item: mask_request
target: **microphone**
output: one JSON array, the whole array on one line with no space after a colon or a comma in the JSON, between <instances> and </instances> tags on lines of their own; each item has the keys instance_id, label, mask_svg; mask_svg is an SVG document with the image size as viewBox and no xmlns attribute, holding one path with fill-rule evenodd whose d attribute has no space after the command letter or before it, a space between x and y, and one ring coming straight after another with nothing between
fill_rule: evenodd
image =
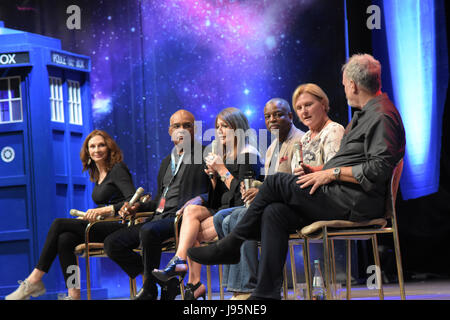
<instances>
[{"instance_id":1,"label":"microphone","mask_svg":"<svg viewBox=\"0 0 450 320\"><path fill-rule=\"evenodd\" d=\"M129 203L130 207L131 206L137 201L138 201L144 190L142 187L139 187L136 191ZM80 217L84 217L86 214L87 213L76 209L71 209L70 211L70 215ZM97 216L96 220L99 221L99 220L103 220L105 218L102 216Z\"/></svg>"},{"instance_id":2,"label":"microphone","mask_svg":"<svg viewBox=\"0 0 450 320\"><path fill-rule=\"evenodd\" d=\"M135 193L129 202L129 206L131 206L137 201L138 201L142 194L143 194L144 190L142 187L139 187L136 191Z\"/></svg>"},{"instance_id":3,"label":"microphone","mask_svg":"<svg viewBox=\"0 0 450 320\"><path fill-rule=\"evenodd\" d=\"M247 191L252 187L253 181L253 172L251 171L247 171L244 175L244 187L245 191ZM248 209L249 206L249 203L246 202L245 205Z\"/></svg>"},{"instance_id":4,"label":"microphone","mask_svg":"<svg viewBox=\"0 0 450 320\"><path fill-rule=\"evenodd\" d=\"M76 209L71 209L70 211L70 215L80 217L84 217L86 214L87 213ZM96 220L99 221L99 220L103 220L105 218L102 216L97 216Z\"/></svg>"},{"instance_id":5,"label":"microphone","mask_svg":"<svg viewBox=\"0 0 450 320\"><path fill-rule=\"evenodd\" d=\"M302 147L300 143L296 142L293 147L294 149L294 155L295 155L298 160L299 158L299 163L295 165L295 168L298 168L301 164L303 161L303 156Z\"/></svg>"},{"instance_id":6,"label":"microphone","mask_svg":"<svg viewBox=\"0 0 450 320\"><path fill-rule=\"evenodd\" d=\"M213 140L212 143L212 149L211 153L215 155L217 154L218 145L218 141L217 140ZM215 178L213 173L209 173L210 180L211 179Z\"/></svg>"},{"instance_id":7,"label":"microphone","mask_svg":"<svg viewBox=\"0 0 450 320\"><path fill-rule=\"evenodd\" d=\"M253 173L252 171L247 171L244 176L244 185L245 191L247 191L252 187Z\"/></svg>"}]
</instances>

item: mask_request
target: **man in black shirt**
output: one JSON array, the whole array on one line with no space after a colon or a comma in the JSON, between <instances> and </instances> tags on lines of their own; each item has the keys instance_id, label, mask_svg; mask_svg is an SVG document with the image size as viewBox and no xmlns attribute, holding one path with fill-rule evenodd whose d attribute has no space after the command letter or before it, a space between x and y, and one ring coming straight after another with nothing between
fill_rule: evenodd
<instances>
[{"instance_id":1,"label":"man in black shirt","mask_svg":"<svg viewBox=\"0 0 450 320\"><path fill-rule=\"evenodd\" d=\"M208 176L204 173L204 165L201 160L203 147L194 141L194 116L186 110L179 110L170 117L169 133L175 146L172 150L171 154L162 160L157 179L158 194L154 200L144 204L136 204L131 207L126 202L119 212L121 216L132 214L138 211L152 211L156 214L144 222L128 228L124 228L110 235L104 243L105 251L110 258L114 261L132 278L142 273L146 279L142 288L136 298L138 300L156 300L157 294L156 279L152 276L151 271L160 266L161 252L161 245L165 240L174 237L174 221L177 211L187 203L196 204L202 204L201 194L205 199L210 184ZM173 279L166 287L162 287L161 294L161 300L167 300L174 299L179 292L177 280ZM134 251L140 244L142 248L142 256ZM196 155L200 155L199 159L194 157L194 150Z\"/></svg>"},{"instance_id":2,"label":"man in black shirt","mask_svg":"<svg viewBox=\"0 0 450 320\"><path fill-rule=\"evenodd\" d=\"M349 105L359 109L348 126L341 142L340 150L326 163L321 171L310 173L298 178L285 173L278 173L267 178L246 214L232 232L226 237L210 246L188 250L188 256L194 261L204 264L233 264L239 261L240 246L244 240L260 239L262 250L258 275L258 284L250 299L280 299L280 291L282 283L282 272L286 257L289 235L301 227L320 220L343 220L360 221L383 216L386 191L393 169L404 155L405 147L405 133L400 115L387 96L381 92L381 64L370 55L353 55L343 67L343 84Z\"/></svg>"}]
</instances>

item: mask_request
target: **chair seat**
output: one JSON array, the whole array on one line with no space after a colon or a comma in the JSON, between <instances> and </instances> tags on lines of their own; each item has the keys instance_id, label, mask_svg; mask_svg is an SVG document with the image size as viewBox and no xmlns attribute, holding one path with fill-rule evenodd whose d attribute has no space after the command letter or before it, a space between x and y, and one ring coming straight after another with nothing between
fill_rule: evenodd
<instances>
[{"instance_id":1,"label":"chair seat","mask_svg":"<svg viewBox=\"0 0 450 320\"><path fill-rule=\"evenodd\" d=\"M335 231L344 232L348 229L353 229L350 231L355 231L354 229L368 228L383 229L387 224L387 220L383 218L379 218L366 221L356 222L345 220L335 220L321 221L317 221L309 225L304 227L300 230L300 234L306 237L313 239L317 239L322 238L323 227L327 227L330 232Z\"/></svg>"}]
</instances>

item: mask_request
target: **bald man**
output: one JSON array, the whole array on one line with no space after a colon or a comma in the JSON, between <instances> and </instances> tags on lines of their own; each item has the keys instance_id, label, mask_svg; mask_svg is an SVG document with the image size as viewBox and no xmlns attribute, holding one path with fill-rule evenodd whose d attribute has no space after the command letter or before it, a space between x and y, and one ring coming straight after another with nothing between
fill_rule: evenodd
<instances>
[{"instance_id":1,"label":"bald man","mask_svg":"<svg viewBox=\"0 0 450 320\"><path fill-rule=\"evenodd\" d=\"M143 205L138 204L131 207L126 202L119 212L120 216L145 211L152 211L156 214L143 223L128 228L124 228L108 237L104 244L107 255L114 261L132 278L142 273L146 279L135 300L157 300L157 291L156 280L150 272L160 266L161 252L161 244L168 239L174 237L174 221L176 213L187 201L193 204L202 204L202 196L206 198L210 182L209 178L204 172L204 164L194 164L194 150L203 150L202 146L193 146L197 143L194 139L194 116L188 110L179 110L171 116L168 131L174 145L171 154L162 160L157 179L158 195L151 201ZM172 279L166 286L161 287L161 300L173 300L179 292L177 279ZM142 245L142 255L132 251Z\"/></svg>"}]
</instances>

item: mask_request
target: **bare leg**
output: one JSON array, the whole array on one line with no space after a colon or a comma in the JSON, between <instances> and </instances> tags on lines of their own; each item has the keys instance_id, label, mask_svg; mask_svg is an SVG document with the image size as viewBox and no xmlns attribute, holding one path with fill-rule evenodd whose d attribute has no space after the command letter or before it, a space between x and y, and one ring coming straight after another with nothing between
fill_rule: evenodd
<instances>
[{"instance_id":1,"label":"bare leg","mask_svg":"<svg viewBox=\"0 0 450 320\"><path fill-rule=\"evenodd\" d=\"M178 248L176 254L180 259L186 260L187 256L187 249L191 248L194 244L197 239L200 229L202 221L211 216L210 212L206 207L195 205L188 205L184 210L183 216L183 220L181 226Z\"/></svg>"},{"instance_id":2,"label":"bare leg","mask_svg":"<svg viewBox=\"0 0 450 320\"><path fill-rule=\"evenodd\" d=\"M42 279L45 274L45 272L35 268L36 269L33 269L32 273L28 276L27 281L28 281L32 284L35 284L42 280Z\"/></svg>"}]
</instances>

